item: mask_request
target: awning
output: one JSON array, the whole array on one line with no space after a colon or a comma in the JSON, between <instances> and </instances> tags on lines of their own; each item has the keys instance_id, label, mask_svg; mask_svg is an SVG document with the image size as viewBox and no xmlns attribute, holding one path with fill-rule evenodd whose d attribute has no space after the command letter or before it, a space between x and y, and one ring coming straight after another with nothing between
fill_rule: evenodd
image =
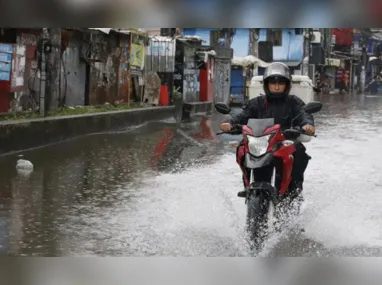
<instances>
[{"instance_id":1,"label":"awning","mask_svg":"<svg viewBox=\"0 0 382 285\"><path fill-rule=\"evenodd\" d=\"M300 65L302 63L299 61L279 61L285 64L290 67L296 67Z\"/></svg>"},{"instance_id":2,"label":"awning","mask_svg":"<svg viewBox=\"0 0 382 285\"><path fill-rule=\"evenodd\" d=\"M213 50L209 50L211 51L198 51L196 52L198 59L203 61L206 62L208 61L208 57L211 56L215 57L218 54Z\"/></svg>"},{"instance_id":3,"label":"awning","mask_svg":"<svg viewBox=\"0 0 382 285\"><path fill-rule=\"evenodd\" d=\"M243 57L236 57L234 56L231 61L231 65L236 66L240 66L247 67L253 64L256 67L260 67L264 68L268 67L271 63L267 63L256 57L251 55Z\"/></svg>"},{"instance_id":4,"label":"awning","mask_svg":"<svg viewBox=\"0 0 382 285\"><path fill-rule=\"evenodd\" d=\"M107 28L88 28L88 29L101 31L102 32L106 34L110 34L111 31L113 31L120 34L131 34L132 30L126 29ZM146 33L138 31L137 32L137 33L144 34Z\"/></svg>"},{"instance_id":5,"label":"awning","mask_svg":"<svg viewBox=\"0 0 382 285\"><path fill-rule=\"evenodd\" d=\"M177 39L182 40L196 41L199 42L206 42L205 40L201 39L201 37L194 35L190 36L190 35L186 36L178 36Z\"/></svg>"},{"instance_id":6,"label":"awning","mask_svg":"<svg viewBox=\"0 0 382 285\"><path fill-rule=\"evenodd\" d=\"M370 64L380 66L382 65L382 60L379 58L377 58L375 59L371 61L370 60Z\"/></svg>"},{"instance_id":7,"label":"awning","mask_svg":"<svg viewBox=\"0 0 382 285\"><path fill-rule=\"evenodd\" d=\"M96 30L100 31L104 33L109 34L112 29L110 28L90 28L88 29Z\"/></svg>"},{"instance_id":8,"label":"awning","mask_svg":"<svg viewBox=\"0 0 382 285\"><path fill-rule=\"evenodd\" d=\"M373 56L369 58L369 62L373 61L379 58L376 58L378 57Z\"/></svg>"}]
</instances>

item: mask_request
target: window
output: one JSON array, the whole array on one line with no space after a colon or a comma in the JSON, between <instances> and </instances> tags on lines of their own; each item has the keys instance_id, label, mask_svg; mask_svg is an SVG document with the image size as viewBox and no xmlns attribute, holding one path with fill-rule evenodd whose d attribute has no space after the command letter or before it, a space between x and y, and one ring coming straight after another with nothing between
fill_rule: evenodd
<instances>
[{"instance_id":1,"label":"window","mask_svg":"<svg viewBox=\"0 0 382 285\"><path fill-rule=\"evenodd\" d=\"M267 41L269 41L273 43L273 46L282 46L282 30L276 30L268 29L267 32Z\"/></svg>"}]
</instances>

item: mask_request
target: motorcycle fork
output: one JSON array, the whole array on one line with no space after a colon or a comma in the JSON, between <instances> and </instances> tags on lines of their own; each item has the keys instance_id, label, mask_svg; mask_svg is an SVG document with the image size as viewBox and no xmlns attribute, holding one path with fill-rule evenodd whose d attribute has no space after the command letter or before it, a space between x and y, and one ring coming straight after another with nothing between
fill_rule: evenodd
<instances>
[{"instance_id":1,"label":"motorcycle fork","mask_svg":"<svg viewBox=\"0 0 382 285\"><path fill-rule=\"evenodd\" d=\"M272 169L271 184L271 185L275 190L276 186L276 177L277 173L276 171L276 167L275 165ZM255 178L254 171L253 169L250 169L250 185L251 185L255 182ZM251 190L249 188L247 194L247 195L245 203L247 203L249 196L249 195L253 194Z\"/></svg>"}]
</instances>

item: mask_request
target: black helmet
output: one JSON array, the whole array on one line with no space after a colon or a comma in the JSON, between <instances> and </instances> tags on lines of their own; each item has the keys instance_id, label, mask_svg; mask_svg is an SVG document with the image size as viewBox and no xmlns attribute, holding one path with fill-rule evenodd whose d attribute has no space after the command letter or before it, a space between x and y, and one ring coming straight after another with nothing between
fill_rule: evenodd
<instances>
[{"instance_id":1,"label":"black helmet","mask_svg":"<svg viewBox=\"0 0 382 285\"><path fill-rule=\"evenodd\" d=\"M271 64L265 69L265 71L263 77L263 88L267 97L274 99L282 98L287 96L289 93L291 89L291 84L292 78L290 70L286 64L279 62L275 62ZM279 94L271 93L269 89L268 84L271 79L283 81L286 81L287 85L285 90L284 92Z\"/></svg>"}]
</instances>

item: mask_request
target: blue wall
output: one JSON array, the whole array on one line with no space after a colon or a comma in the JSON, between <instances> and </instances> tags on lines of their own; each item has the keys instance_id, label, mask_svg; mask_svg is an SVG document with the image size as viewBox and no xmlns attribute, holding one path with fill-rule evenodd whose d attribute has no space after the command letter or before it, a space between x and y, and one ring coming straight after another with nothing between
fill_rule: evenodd
<instances>
[{"instance_id":1,"label":"blue wall","mask_svg":"<svg viewBox=\"0 0 382 285\"><path fill-rule=\"evenodd\" d=\"M296 61L301 62L303 58L303 44L304 40L303 35L295 35L295 29L283 29L282 38L282 46L278 47L277 46L273 47L273 61ZM235 35L231 46L234 50L234 56L247 56L249 53L249 28L238 28ZM210 45L210 31L215 30L219 30L214 28L184 28L183 33L185 36L190 35L197 36L206 41L202 44L207 46ZM259 41L266 41L266 29L260 29Z\"/></svg>"},{"instance_id":2,"label":"blue wall","mask_svg":"<svg viewBox=\"0 0 382 285\"><path fill-rule=\"evenodd\" d=\"M236 29L236 33L233 39L231 46L234 50L234 56L241 57L248 56L249 54L249 46L250 42L249 37L249 29L247 28L239 28L241 29Z\"/></svg>"},{"instance_id":3,"label":"blue wall","mask_svg":"<svg viewBox=\"0 0 382 285\"><path fill-rule=\"evenodd\" d=\"M282 46L273 46L273 61L297 61L301 62L303 58L303 46L304 40L303 35L295 35L295 29L283 29L282 38ZM259 41L266 41L266 29L260 29Z\"/></svg>"},{"instance_id":4,"label":"blue wall","mask_svg":"<svg viewBox=\"0 0 382 285\"><path fill-rule=\"evenodd\" d=\"M244 85L243 81L244 79L242 73L243 73L242 68L233 69L235 68L231 69L231 94L235 94L236 95L240 94L244 94Z\"/></svg>"}]
</instances>

